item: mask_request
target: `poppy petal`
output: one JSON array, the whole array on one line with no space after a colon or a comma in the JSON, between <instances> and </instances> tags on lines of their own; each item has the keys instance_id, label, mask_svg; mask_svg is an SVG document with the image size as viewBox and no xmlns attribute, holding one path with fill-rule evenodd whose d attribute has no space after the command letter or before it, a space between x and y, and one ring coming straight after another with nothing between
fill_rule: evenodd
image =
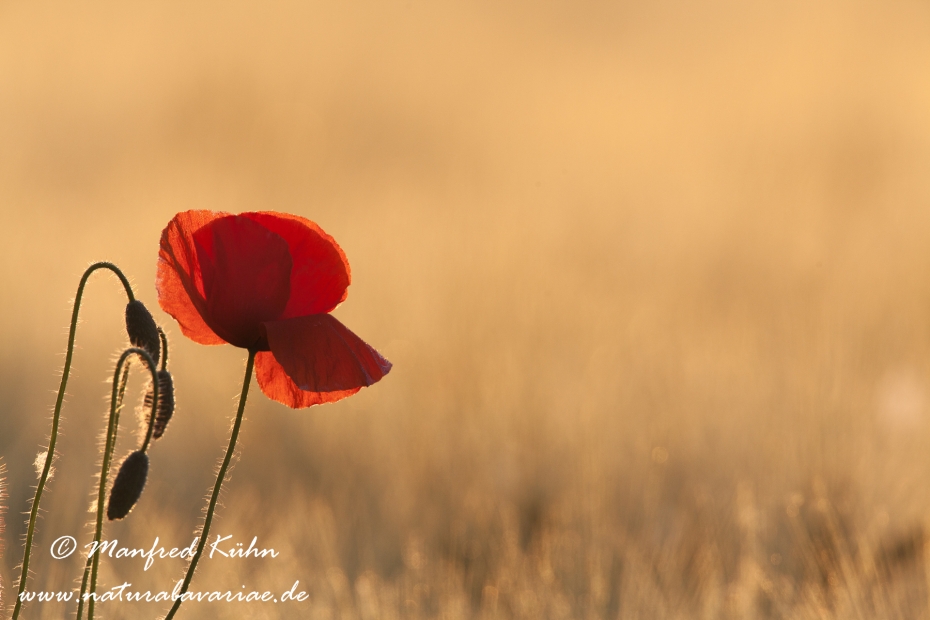
<instances>
[{"instance_id":1,"label":"poppy petal","mask_svg":"<svg viewBox=\"0 0 930 620\"><path fill-rule=\"evenodd\" d=\"M338 400L378 381L391 370L391 363L332 316L327 313L276 321L266 322L264 325L274 364L262 353L257 376L262 390L271 398L294 408ZM280 377L279 366L286 379Z\"/></svg>"},{"instance_id":2,"label":"poppy petal","mask_svg":"<svg viewBox=\"0 0 930 620\"><path fill-rule=\"evenodd\" d=\"M180 212L170 221L161 235L156 284L160 307L177 320L184 335L198 343L208 345L227 343L211 329L203 319L206 309L200 265L193 237L195 232L216 219L228 216L227 213L202 210Z\"/></svg>"},{"instance_id":3,"label":"poppy petal","mask_svg":"<svg viewBox=\"0 0 930 620\"><path fill-rule=\"evenodd\" d=\"M248 218L230 215L212 221L195 232L193 237L201 270L206 311L202 317L216 334L235 346L264 349L261 324L266 321L273 321L281 316L290 295L290 279L292 263L288 245L282 237Z\"/></svg>"},{"instance_id":4,"label":"poppy petal","mask_svg":"<svg viewBox=\"0 0 930 620\"><path fill-rule=\"evenodd\" d=\"M295 409L306 408L310 406L335 402L352 395L359 391L360 387L347 390L326 392L314 392L300 390L294 381L290 378L271 352L264 351L257 353L255 363L255 374L262 392L271 399Z\"/></svg>"},{"instance_id":5,"label":"poppy petal","mask_svg":"<svg viewBox=\"0 0 930 620\"><path fill-rule=\"evenodd\" d=\"M332 237L327 234L315 223L305 218L288 214L268 212L254 212L241 214L280 236L287 242L293 263L290 284L290 298L281 319L331 312L339 303L345 300L351 279L350 268L345 254Z\"/></svg>"}]
</instances>

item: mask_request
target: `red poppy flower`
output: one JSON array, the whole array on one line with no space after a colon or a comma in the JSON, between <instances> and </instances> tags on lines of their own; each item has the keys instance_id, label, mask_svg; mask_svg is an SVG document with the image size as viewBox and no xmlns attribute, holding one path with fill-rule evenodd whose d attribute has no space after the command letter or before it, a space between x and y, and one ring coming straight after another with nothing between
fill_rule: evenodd
<instances>
[{"instance_id":1,"label":"red poppy flower","mask_svg":"<svg viewBox=\"0 0 930 620\"><path fill-rule=\"evenodd\" d=\"M257 352L254 367L259 386L267 396L290 407L298 408L340 400L381 379L392 368L389 362L329 313L346 298L351 275L347 259L335 241L314 223L299 216L268 212L243 213L238 215L209 211L189 211L177 214L162 232L158 264L157 287L160 307L177 320L184 334L199 344L230 344Z\"/></svg>"}]
</instances>

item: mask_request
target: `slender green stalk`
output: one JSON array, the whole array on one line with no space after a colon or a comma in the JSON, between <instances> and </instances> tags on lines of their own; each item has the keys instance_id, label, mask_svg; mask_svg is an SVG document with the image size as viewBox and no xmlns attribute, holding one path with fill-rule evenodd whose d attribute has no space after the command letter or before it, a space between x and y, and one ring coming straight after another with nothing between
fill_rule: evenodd
<instances>
[{"instance_id":1,"label":"slender green stalk","mask_svg":"<svg viewBox=\"0 0 930 620\"><path fill-rule=\"evenodd\" d=\"M250 350L248 356L242 389L237 413L224 459L218 473L208 507L203 527L200 534L196 551L191 560L178 597L164 620L171 620L177 612L183 601L183 596L187 591L206 543L221 488L236 445L250 385L256 351Z\"/></svg>"},{"instance_id":2,"label":"slender green stalk","mask_svg":"<svg viewBox=\"0 0 930 620\"><path fill-rule=\"evenodd\" d=\"M116 417L114 426L118 430L119 420L119 415L121 411L130 368L130 364L124 364L117 398ZM83 574L78 603L77 618L80 619L83 612L83 595L86 591L90 570L89 558ZM115 447L115 437L113 443ZM112 451L109 453L112 455Z\"/></svg>"},{"instance_id":3,"label":"slender green stalk","mask_svg":"<svg viewBox=\"0 0 930 620\"><path fill-rule=\"evenodd\" d=\"M84 595L87 590L88 571L90 570L90 580L88 608L88 620L92 620L94 612L95 594L99 560L98 548L102 535L103 508L111 459L116 443L119 415L119 381L123 368L129 357L135 354L141 357L151 373L153 384L153 403L157 402L158 392L156 365L150 354L143 349L132 347L124 351L117 362L114 376L108 427L99 482L97 502L93 554L88 556L78 602L77 619L82 618ZM154 416L154 404L151 415Z\"/></svg>"},{"instance_id":4,"label":"slender green stalk","mask_svg":"<svg viewBox=\"0 0 930 620\"><path fill-rule=\"evenodd\" d=\"M85 286L91 274L99 269L109 269L120 279L130 302L135 299L131 286L126 278L116 265L108 262L97 262L88 267L81 278L75 298L70 326L68 343L65 362L52 420L52 428L44 466L37 486L30 513L16 601L11 619L17 620L22 606L21 594L25 591L37 517L42 496L47 482L54 457L63 402L72 361L76 331L80 306Z\"/></svg>"},{"instance_id":5,"label":"slender green stalk","mask_svg":"<svg viewBox=\"0 0 930 620\"><path fill-rule=\"evenodd\" d=\"M123 401L128 381L129 371L129 365L124 366L122 375L120 381L119 390L117 400L117 415L121 410L123 405Z\"/></svg>"}]
</instances>

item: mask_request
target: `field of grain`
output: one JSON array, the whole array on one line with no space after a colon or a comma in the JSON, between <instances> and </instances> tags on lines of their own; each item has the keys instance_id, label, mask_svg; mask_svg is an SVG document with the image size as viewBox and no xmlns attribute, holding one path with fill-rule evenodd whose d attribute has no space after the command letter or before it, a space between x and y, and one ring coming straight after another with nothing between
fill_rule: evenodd
<instances>
[{"instance_id":1,"label":"field of grain","mask_svg":"<svg viewBox=\"0 0 930 620\"><path fill-rule=\"evenodd\" d=\"M293 412L252 390L233 470L212 532L277 550L278 557L204 560L192 590L306 592L307 600L272 603L186 602L178 618L447 619L930 619L930 5L910 0L785 2L552 0L487 2L89 2L78 4L14 0L0 3L0 462L5 469L0 608L11 612L38 452L45 449L77 280L93 260L116 261L169 333L179 411L152 451L149 482L135 511L104 533L129 548L189 546L227 438L246 355L242 349L194 345L158 307L154 283L158 236L175 212L192 209L285 211L311 218L339 242L352 265L353 285L335 315L395 364L386 379L337 404ZM81 558L52 559L52 541L69 534L85 544L114 358L126 344L121 325L124 298L116 279L98 273L87 290L53 478L43 502L29 591L65 592L78 586ZM170 590L184 572L183 560L105 559L99 591L130 583L132 592ZM159 618L167 604L123 601L100 603L97 618ZM74 603L26 604L22 619L74 617ZM126 414L116 459L135 449L136 423ZM129 383L130 403L139 402L144 379L136 372Z\"/></svg>"}]
</instances>

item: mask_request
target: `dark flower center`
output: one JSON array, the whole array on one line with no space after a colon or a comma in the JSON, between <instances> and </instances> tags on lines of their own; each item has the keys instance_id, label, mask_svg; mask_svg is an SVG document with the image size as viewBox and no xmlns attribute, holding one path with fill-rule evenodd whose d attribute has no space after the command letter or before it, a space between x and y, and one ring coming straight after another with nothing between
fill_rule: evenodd
<instances>
[{"instance_id":1,"label":"dark flower center","mask_svg":"<svg viewBox=\"0 0 930 620\"><path fill-rule=\"evenodd\" d=\"M268 349L261 328L261 323L279 318L286 307L290 294L290 281L292 261L287 242L280 236L247 218L233 215L214 220L194 233L193 237L201 270L205 303L203 319L216 334L233 345L254 350Z\"/></svg>"}]
</instances>

